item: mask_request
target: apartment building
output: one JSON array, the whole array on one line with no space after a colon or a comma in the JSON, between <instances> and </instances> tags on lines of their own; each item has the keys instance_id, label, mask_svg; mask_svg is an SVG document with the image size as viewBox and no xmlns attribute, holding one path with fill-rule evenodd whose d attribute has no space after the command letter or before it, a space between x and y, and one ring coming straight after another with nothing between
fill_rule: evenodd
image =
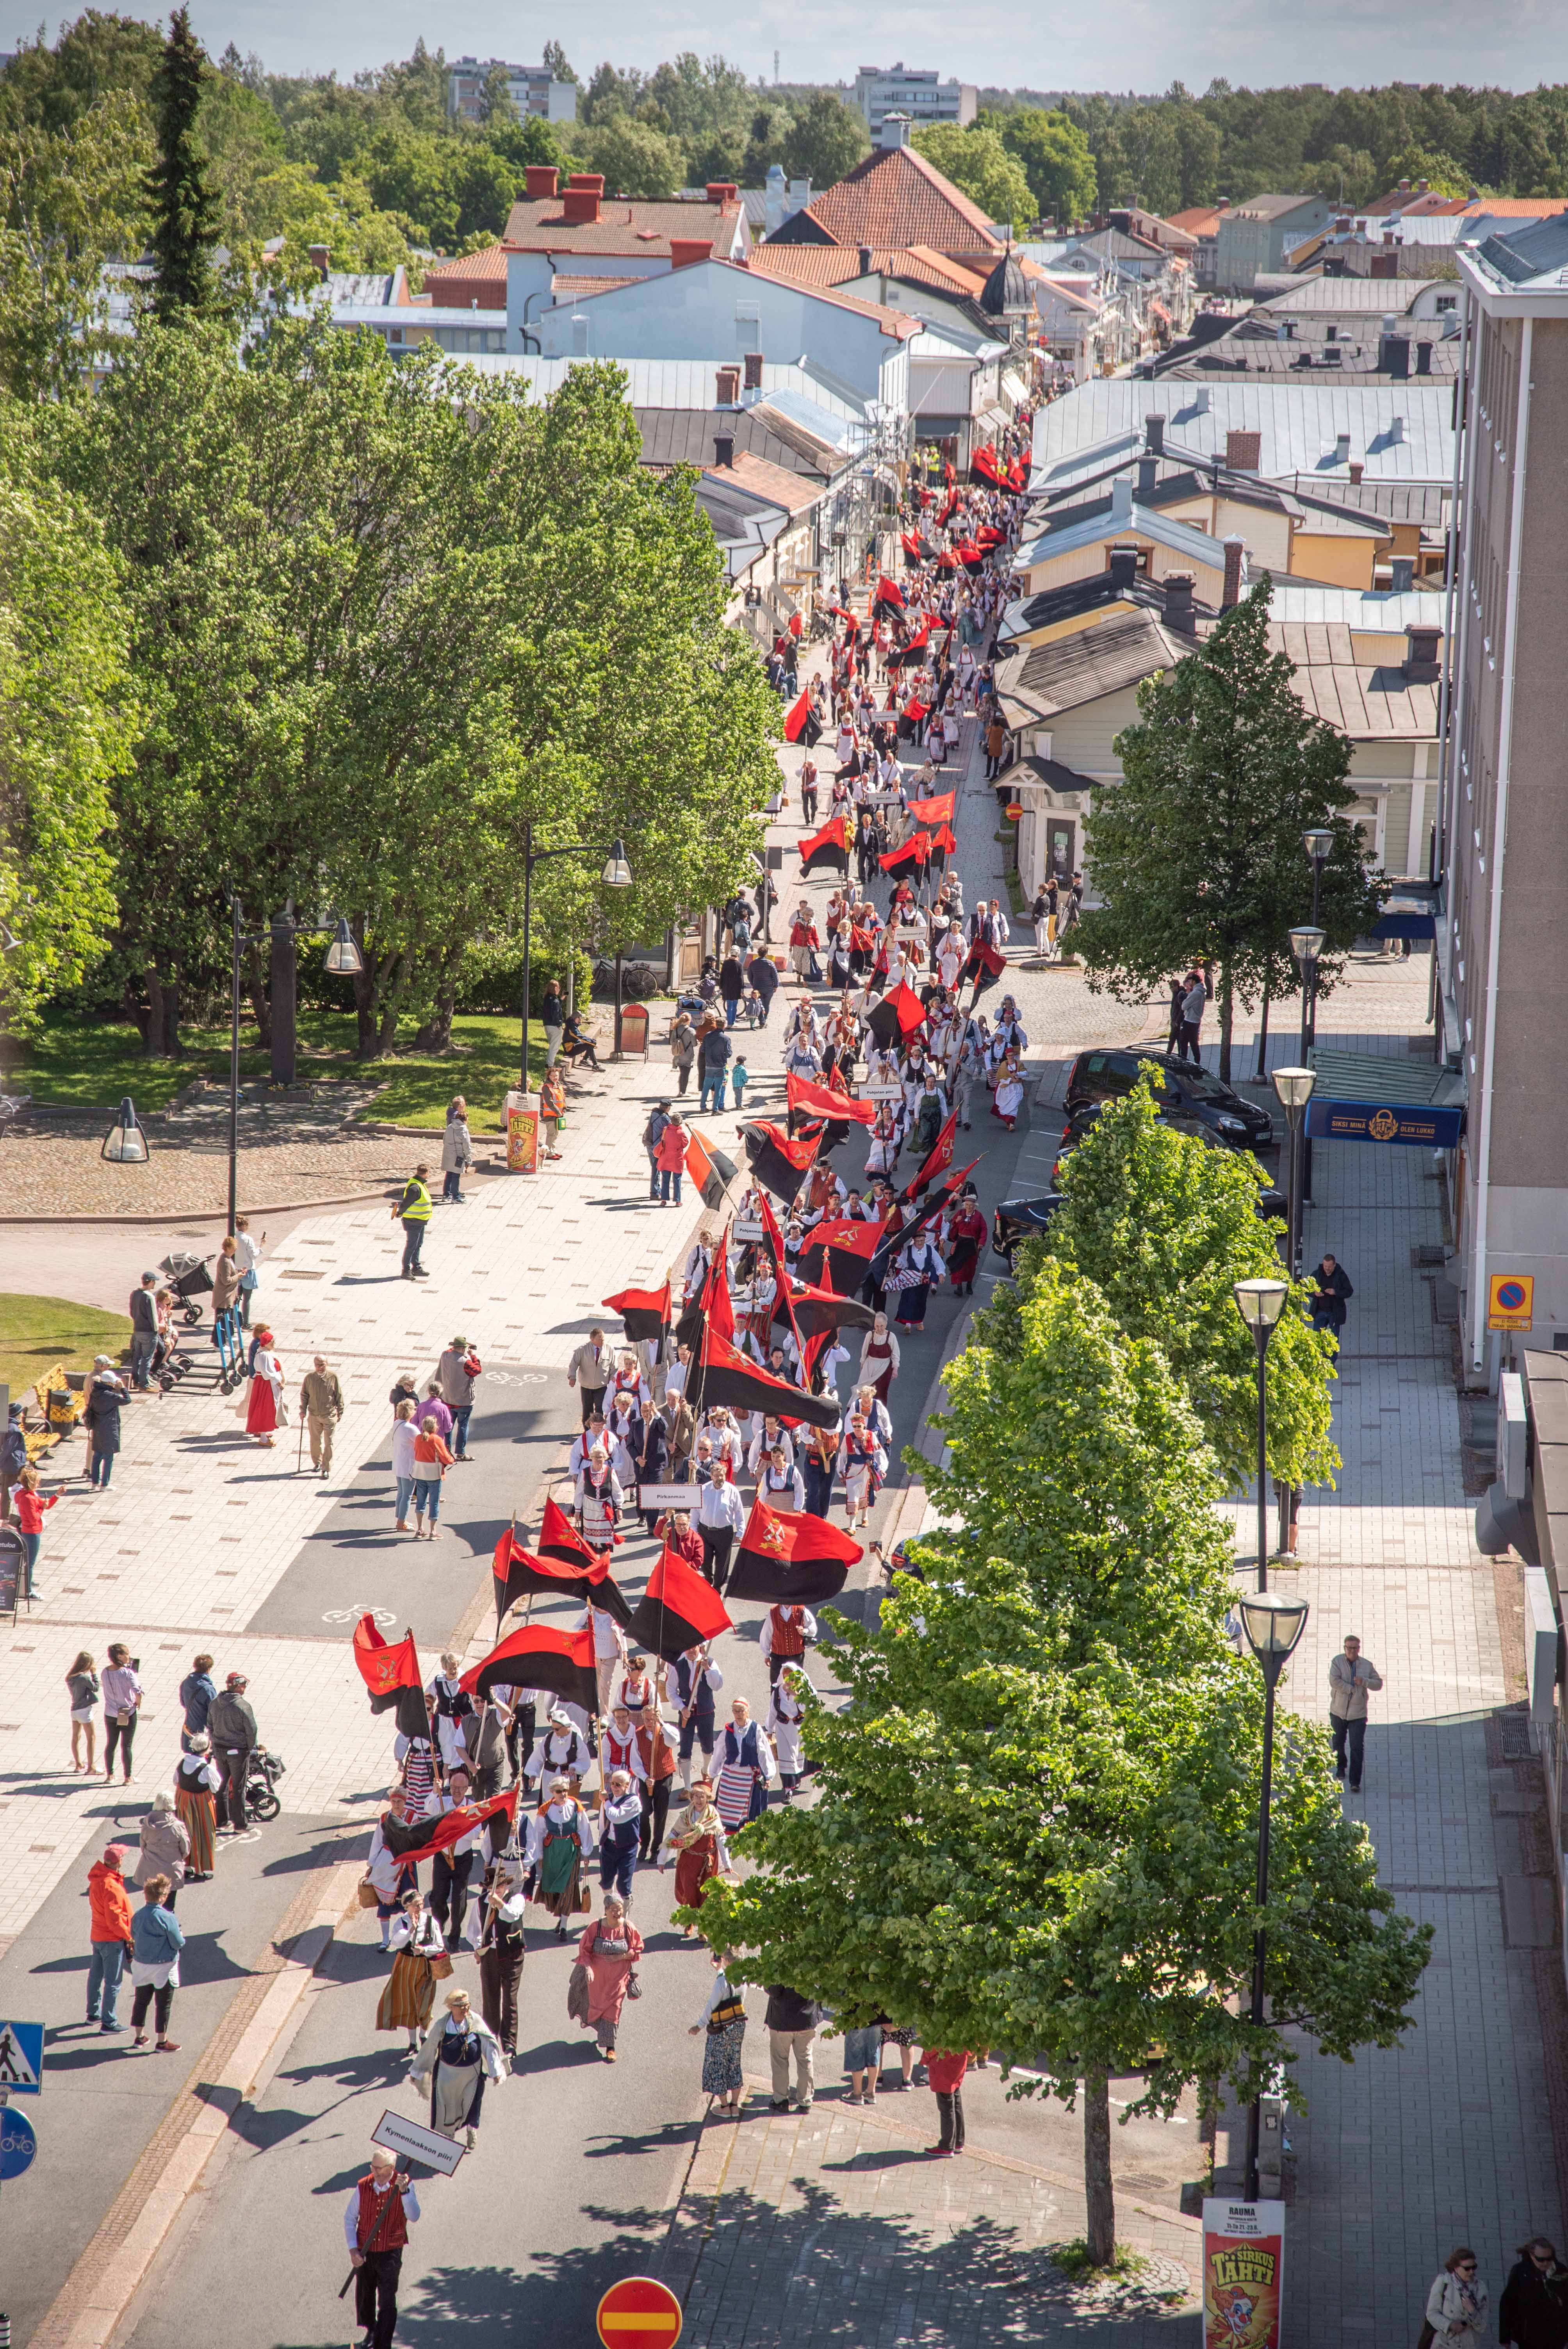
<instances>
[{"instance_id":1,"label":"apartment building","mask_svg":"<svg viewBox=\"0 0 1568 2349\"><path fill-rule=\"evenodd\" d=\"M1489 1368L1489 1278L1498 1274L1533 1276L1533 1346L1568 1342L1568 1102L1556 1052L1568 1026L1568 710L1563 691L1562 577L1568 505L1568 218L1502 224L1480 243L1456 250L1467 297L1461 559L1454 627L1446 788L1448 893L1439 928L1443 1046L1468 1079L1466 1135L1450 1165L1467 1361L1473 1375Z\"/></svg>"},{"instance_id":2,"label":"apartment building","mask_svg":"<svg viewBox=\"0 0 1568 2349\"><path fill-rule=\"evenodd\" d=\"M483 60L466 56L448 65L448 113L471 121L480 119L482 93L489 76L498 69L506 75L512 101L520 117L532 116L553 121L575 121L577 91L575 83L556 80L545 66L524 66L495 58Z\"/></svg>"},{"instance_id":3,"label":"apartment building","mask_svg":"<svg viewBox=\"0 0 1568 2349\"><path fill-rule=\"evenodd\" d=\"M956 80L941 81L935 70L906 67L901 61L890 68L862 67L856 75L852 100L863 116L874 140L879 136L885 118L894 111L907 116L917 129L943 123L966 125L974 120L977 110L977 86L959 84Z\"/></svg>"}]
</instances>

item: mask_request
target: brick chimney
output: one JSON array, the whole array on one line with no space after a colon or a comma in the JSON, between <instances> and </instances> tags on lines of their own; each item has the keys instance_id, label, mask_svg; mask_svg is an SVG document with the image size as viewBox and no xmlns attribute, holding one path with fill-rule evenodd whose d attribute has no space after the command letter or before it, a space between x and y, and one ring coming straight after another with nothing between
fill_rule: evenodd
<instances>
[{"instance_id":1,"label":"brick chimney","mask_svg":"<svg viewBox=\"0 0 1568 2349\"><path fill-rule=\"evenodd\" d=\"M740 388L741 371L738 366L727 365L719 367L717 371L717 404L722 408L738 405Z\"/></svg>"},{"instance_id":2,"label":"brick chimney","mask_svg":"<svg viewBox=\"0 0 1568 2349\"><path fill-rule=\"evenodd\" d=\"M1261 431L1232 429L1227 430L1225 465L1231 471L1257 471L1261 460Z\"/></svg>"},{"instance_id":3,"label":"brick chimney","mask_svg":"<svg viewBox=\"0 0 1568 2349\"><path fill-rule=\"evenodd\" d=\"M556 196L558 185L558 171L556 166L532 164L524 166L525 199L531 202L553 200Z\"/></svg>"},{"instance_id":4,"label":"brick chimney","mask_svg":"<svg viewBox=\"0 0 1568 2349\"><path fill-rule=\"evenodd\" d=\"M1363 460L1352 460L1348 467L1349 479L1352 485L1359 485L1363 479L1365 468Z\"/></svg>"},{"instance_id":5,"label":"brick chimney","mask_svg":"<svg viewBox=\"0 0 1568 2349\"><path fill-rule=\"evenodd\" d=\"M1138 577L1139 550L1137 546L1118 544L1111 547L1109 554L1108 570L1113 589L1119 593L1130 591L1134 585Z\"/></svg>"},{"instance_id":6,"label":"brick chimney","mask_svg":"<svg viewBox=\"0 0 1568 2349\"><path fill-rule=\"evenodd\" d=\"M1225 554L1222 610L1229 609L1239 604L1241 598L1243 569L1245 550L1243 540L1238 535L1232 534L1223 541Z\"/></svg>"},{"instance_id":7,"label":"brick chimney","mask_svg":"<svg viewBox=\"0 0 1568 2349\"><path fill-rule=\"evenodd\" d=\"M1164 616L1168 626L1185 635L1196 635L1196 621L1194 605L1194 575L1190 573L1173 572L1166 574L1163 584L1165 600Z\"/></svg>"},{"instance_id":8,"label":"brick chimney","mask_svg":"<svg viewBox=\"0 0 1568 2349\"><path fill-rule=\"evenodd\" d=\"M1163 414L1149 413L1144 417L1145 452L1151 457L1161 457L1164 451L1164 438L1167 419Z\"/></svg>"},{"instance_id":9,"label":"brick chimney","mask_svg":"<svg viewBox=\"0 0 1568 2349\"><path fill-rule=\"evenodd\" d=\"M563 222L569 225L594 224L600 218L604 182L602 175L573 174L562 194Z\"/></svg>"},{"instance_id":10,"label":"brick chimney","mask_svg":"<svg viewBox=\"0 0 1568 2349\"><path fill-rule=\"evenodd\" d=\"M712 248L711 238L677 238L671 239L671 269L675 272L711 258Z\"/></svg>"},{"instance_id":11,"label":"brick chimney","mask_svg":"<svg viewBox=\"0 0 1568 2349\"><path fill-rule=\"evenodd\" d=\"M1407 655L1402 666L1403 674L1408 682L1435 682L1441 677L1439 649L1441 637L1440 626L1430 623L1412 624L1406 627Z\"/></svg>"},{"instance_id":12,"label":"brick chimney","mask_svg":"<svg viewBox=\"0 0 1568 2349\"><path fill-rule=\"evenodd\" d=\"M735 202L738 195L738 184L727 182L707 182L705 187L706 199L709 204L720 208Z\"/></svg>"},{"instance_id":13,"label":"brick chimney","mask_svg":"<svg viewBox=\"0 0 1568 2349\"><path fill-rule=\"evenodd\" d=\"M733 469L735 455L735 440L732 434L716 434L714 440L716 467L721 469Z\"/></svg>"},{"instance_id":14,"label":"brick chimney","mask_svg":"<svg viewBox=\"0 0 1568 2349\"><path fill-rule=\"evenodd\" d=\"M743 355L744 386L747 390L754 390L762 388L764 356L761 352L748 352Z\"/></svg>"},{"instance_id":15,"label":"brick chimney","mask_svg":"<svg viewBox=\"0 0 1568 2349\"><path fill-rule=\"evenodd\" d=\"M309 258L324 282L329 274L330 253L328 246L322 243L313 243L307 249Z\"/></svg>"}]
</instances>

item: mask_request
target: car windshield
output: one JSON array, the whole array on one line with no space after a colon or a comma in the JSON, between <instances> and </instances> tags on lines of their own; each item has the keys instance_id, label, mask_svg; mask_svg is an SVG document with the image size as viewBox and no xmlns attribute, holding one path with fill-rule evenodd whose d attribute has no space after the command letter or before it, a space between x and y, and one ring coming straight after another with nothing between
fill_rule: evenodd
<instances>
[{"instance_id":1,"label":"car windshield","mask_svg":"<svg viewBox=\"0 0 1568 2349\"><path fill-rule=\"evenodd\" d=\"M1181 1070L1179 1081L1183 1088L1196 1099L1211 1102L1233 1104L1236 1098L1231 1087L1223 1083L1208 1070L1200 1066L1186 1065Z\"/></svg>"}]
</instances>

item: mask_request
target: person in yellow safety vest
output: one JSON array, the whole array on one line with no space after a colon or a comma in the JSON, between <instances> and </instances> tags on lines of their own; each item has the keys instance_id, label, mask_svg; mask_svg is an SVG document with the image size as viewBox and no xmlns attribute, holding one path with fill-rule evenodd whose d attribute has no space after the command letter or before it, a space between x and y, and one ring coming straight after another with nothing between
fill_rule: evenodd
<instances>
[{"instance_id":1,"label":"person in yellow safety vest","mask_svg":"<svg viewBox=\"0 0 1568 2349\"><path fill-rule=\"evenodd\" d=\"M405 1237L401 1275L407 1278L428 1278L428 1274L418 1259L427 1226L432 1212L432 1198L427 1182L428 1168L425 1163L420 1163L407 1184L400 1200L392 1210L394 1217L401 1220Z\"/></svg>"}]
</instances>

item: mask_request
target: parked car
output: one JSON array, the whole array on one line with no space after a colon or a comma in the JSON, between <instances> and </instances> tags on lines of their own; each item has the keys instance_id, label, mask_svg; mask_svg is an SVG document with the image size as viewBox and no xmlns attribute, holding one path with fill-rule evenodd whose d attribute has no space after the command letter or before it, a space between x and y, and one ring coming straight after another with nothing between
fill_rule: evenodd
<instances>
[{"instance_id":1,"label":"parked car","mask_svg":"<svg viewBox=\"0 0 1568 2349\"><path fill-rule=\"evenodd\" d=\"M1054 1190L1037 1197L1003 1202L995 1211L991 1236L993 1251L1006 1260L1010 1274L1015 1268L1015 1251L1021 1241L1043 1232L1054 1209L1060 1204L1061 1194Z\"/></svg>"},{"instance_id":2,"label":"parked car","mask_svg":"<svg viewBox=\"0 0 1568 2349\"><path fill-rule=\"evenodd\" d=\"M1155 1070L1154 1098L1162 1110L1191 1118L1226 1143L1257 1151L1274 1145L1273 1119L1267 1108L1243 1096L1203 1067L1161 1053L1132 1050L1091 1050L1078 1055L1069 1073L1064 1105L1069 1117L1078 1109L1130 1095L1145 1066Z\"/></svg>"},{"instance_id":3,"label":"parked car","mask_svg":"<svg viewBox=\"0 0 1568 2349\"><path fill-rule=\"evenodd\" d=\"M1059 1189L1053 1187L1038 1195L1003 1202L995 1212L992 1228L992 1248L1013 1271L1016 1248L1024 1239L1042 1234L1063 1197ZM1222 1150L1244 1146L1221 1135L1187 1112L1161 1109L1161 1120L1202 1140L1207 1147ZM1092 1102L1080 1108L1065 1127L1052 1172L1055 1176L1063 1161L1098 1117L1101 1104ZM1264 1183L1258 1191L1255 1209L1261 1220L1284 1219L1287 1212L1287 1195L1274 1184Z\"/></svg>"}]
</instances>

